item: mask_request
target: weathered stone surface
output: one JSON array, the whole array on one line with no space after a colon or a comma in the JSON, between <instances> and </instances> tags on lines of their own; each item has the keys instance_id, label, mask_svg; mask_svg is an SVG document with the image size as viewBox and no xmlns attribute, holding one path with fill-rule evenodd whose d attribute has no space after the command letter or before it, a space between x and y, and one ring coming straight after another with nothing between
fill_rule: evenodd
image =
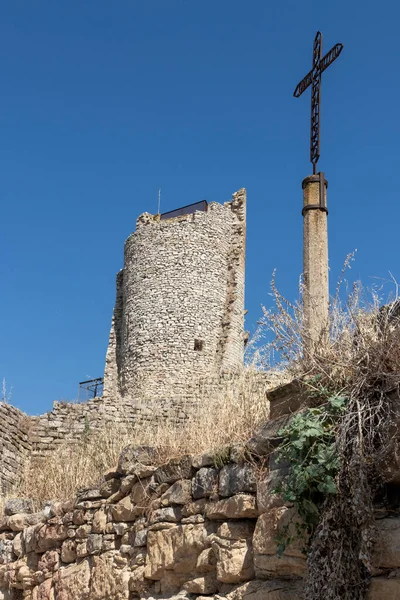
<instances>
[{"instance_id":1,"label":"weathered stone surface","mask_svg":"<svg viewBox=\"0 0 400 600\"><path fill-rule=\"evenodd\" d=\"M78 564L74 564L60 569L57 573L54 578L55 598L58 600L92 600L89 595L90 591L90 569L88 559L82 561Z\"/></svg>"},{"instance_id":2,"label":"weathered stone surface","mask_svg":"<svg viewBox=\"0 0 400 600\"><path fill-rule=\"evenodd\" d=\"M212 549L214 550L217 560L217 580L224 583L237 583L250 580L254 577L254 571L252 547L251 540L230 540L218 538L218 536L214 536L213 539Z\"/></svg>"},{"instance_id":3,"label":"weathered stone surface","mask_svg":"<svg viewBox=\"0 0 400 600\"><path fill-rule=\"evenodd\" d=\"M169 483L171 484L181 479L190 479L193 471L191 456L187 455L177 459L172 459L165 465L158 467L154 474L157 482L160 483Z\"/></svg>"},{"instance_id":4,"label":"weathered stone surface","mask_svg":"<svg viewBox=\"0 0 400 600\"><path fill-rule=\"evenodd\" d=\"M164 576L167 570L173 570L178 573L189 574L193 577L198 558L201 553L211 543L206 539L215 529L212 524L206 525L201 524L197 525L190 525L176 526L166 530L156 531L149 531L148 536L148 553L146 561L146 567L145 576L150 579L159 580Z\"/></svg>"},{"instance_id":5,"label":"weathered stone surface","mask_svg":"<svg viewBox=\"0 0 400 600\"><path fill-rule=\"evenodd\" d=\"M114 600L127 600L130 598L129 591L129 583L130 575L124 562L119 563L113 553L106 553L101 556L94 556L92 559L92 574L89 600L103 600L107 598Z\"/></svg>"},{"instance_id":6,"label":"weathered stone surface","mask_svg":"<svg viewBox=\"0 0 400 600\"><path fill-rule=\"evenodd\" d=\"M106 480L101 484L100 489L100 493L103 498L108 498L119 491L121 483L121 479L117 478L111 478Z\"/></svg>"},{"instance_id":7,"label":"weathered stone surface","mask_svg":"<svg viewBox=\"0 0 400 600\"><path fill-rule=\"evenodd\" d=\"M367 595L367 600L400 600L400 579L396 578L377 577L373 577L370 582L370 583Z\"/></svg>"},{"instance_id":8,"label":"weathered stone surface","mask_svg":"<svg viewBox=\"0 0 400 600\"><path fill-rule=\"evenodd\" d=\"M256 456L268 456L279 444L282 438L280 437L278 432L288 423L290 416L286 415L277 419L271 420L259 427L252 438L246 443L246 449L252 454Z\"/></svg>"},{"instance_id":9,"label":"weathered stone surface","mask_svg":"<svg viewBox=\"0 0 400 600\"><path fill-rule=\"evenodd\" d=\"M390 518L377 521L376 524L377 531L376 542L373 548L372 561L374 567L378 569L383 568L397 569L400 568L400 518Z\"/></svg>"},{"instance_id":10,"label":"weathered stone surface","mask_svg":"<svg viewBox=\"0 0 400 600\"><path fill-rule=\"evenodd\" d=\"M218 527L217 534L219 538L230 540L241 540L252 539L255 527L255 522L248 520L240 520L236 521L228 521L223 523Z\"/></svg>"},{"instance_id":11,"label":"weathered stone surface","mask_svg":"<svg viewBox=\"0 0 400 600\"><path fill-rule=\"evenodd\" d=\"M227 600L301 600L303 597L302 592L303 584L299 581L286 581L276 579L272 581L265 581L255 580L238 587L226 596Z\"/></svg>"},{"instance_id":12,"label":"weathered stone surface","mask_svg":"<svg viewBox=\"0 0 400 600\"><path fill-rule=\"evenodd\" d=\"M132 500L129 495L121 500L116 504L111 506L111 513L113 520L118 521L126 522L133 521L139 516L143 513L144 509L142 507L138 507Z\"/></svg>"},{"instance_id":13,"label":"weathered stone surface","mask_svg":"<svg viewBox=\"0 0 400 600\"><path fill-rule=\"evenodd\" d=\"M200 573L205 573L216 570L216 566L217 560L214 550L211 548L207 548L201 552L198 558L196 566L196 571Z\"/></svg>"},{"instance_id":14,"label":"weathered stone surface","mask_svg":"<svg viewBox=\"0 0 400 600\"><path fill-rule=\"evenodd\" d=\"M163 522L161 523L175 523L179 522L182 516L181 510L179 507L175 507L169 506L170 507L161 508L156 510L151 514L150 521L151 524Z\"/></svg>"},{"instance_id":15,"label":"weathered stone surface","mask_svg":"<svg viewBox=\"0 0 400 600\"><path fill-rule=\"evenodd\" d=\"M15 499L10 499L5 503L4 508L4 514L7 516L15 515L21 513L29 514L34 512L34 508L33 501L27 498L13 498Z\"/></svg>"},{"instance_id":16,"label":"weathered stone surface","mask_svg":"<svg viewBox=\"0 0 400 600\"><path fill-rule=\"evenodd\" d=\"M121 452L118 464L117 473L124 475L129 474L145 466L153 466L157 456L157 451L154 447L148 446L141 446L137 447L133 446L127 446Z\"/></svg>"},{"instance_id":17,"label":"weathered stone surface","mask_svg":"<svg viewBox=\"0 0 400 600\"><path fill-rule=\"evenodd\" d=\"M79 490L77 496L77 504L83 502L93 500L97 500L102 498L102 493L100 487L95 487L97 488L87 488Z\"/></svg>"},{"instance_id":18,"label":"weathered stone surface","mask_svg":"<svg viewBox=\"0 0 400 600\"><path fill-rule=\"evenodd\" d=\"M40 523L44 522L44 517L43 513L35 513L33 514L15 514L11 516L7 517L7 525L10 530L15 531L21 531L26 528Z\"/></svg>"},{"instance_id":19,"label":"weathered stone surface","mask_svg":"<svg viewBox=\"0 0 400 600\"><path fill-rule=\"evenodd\" d=\"M228 464L221 469L219 475L219 492L220 496L225 497L231 496L243 492L256 492L256 480L254 471L250 464L245 464L241 465L237 464Z\"/></svg>"},{"instance_id":20,"label":"weathered stone surface","mask_svg":"<svg viewBox=\"0 0 400 600\"><path fill-rule=\"evenodd\" d=\"M13 558L13 541L4 539L0 541L0 565L12 562Z\"/></svg>"},{"instance_id":21,"label":"weathered stone surface","mask_svg":"<svg viewBox=\"0 0 400 600\"><path fill-rule=\"evenodd\" d=\"M215 453L211 450L202 454L196 455L192 457L192 466L197 469L204 468L202 467L214 466L214 457Z\"/></svg>"},{"instance_id":22,"label":"weathered stone surface","mask_svg":"<svg viewBox=\"0 0 400 600\"><path fill-rule=\"evenodd\" d=\"M66 539L62 544L61 549L61 558L62 562L67 563L73 563L76 559L77 558L76 551L76 544L75 540L70 539Z\"/></svg>"},{"instance_id":23,"label":"weathered stone surface","mask_svg":"<svg viewBox=\"0 0 400 600\"><path fill-rule=\"evenodd\" d=\"M205 510L206 516L210 519L231 519L254 518L258 516L258 511L256 503L256 499L254 496L246 494L239 494L226 499L208 503Z\"/></svg>"},{"instance_id":24,"label":"weathered stone surface","mask_svg":"<svg viewBox=\"0 0 400 600\"><path fill-rule=\"evenodd\" d=\"M182 589L189 593L196 594L213 594L217 592L218 588L218 582L215 573L208 573L202 576L192 579L188 581L183 584Z\"/></svg>"},{"instance_id":25,"label":"weathered stone surface","mask_svg":"<svg viewBox=\"0 0 400 600\"><path fill-rule=\"evenodd\" d=\"M297 534L296 523L300 523L300 520L296 513L295 509L283 506L279 508L273 508L266 513L264 513L258 518L253 538L254 550L255 554L269 554L276 555L278 548L277 543L277 539L280 535L285 534L290 537L295 538L293 542L286 547L284 554L287 556L295 556L299 558L305 558L303 551L305 540L298 538Z\"/></svg>"},{"instance_id":26,"label":"weathered stone surface","mask_svg":"<svg viewBox=\"0 0 400 600\"><path fill-rule=\"evenodd\" d=\"M213 494L217 493L218 489L218 473L217 469L213 468L206 468L204 467L199 469L196 474L192 481L192 494L194 499L199 499L204 497L208 497Z\"/></svg>"},{"instance_id":27,"label":"weathered stone surface","mask_svg":"<svg viewBox=\"0 0 400 600\"><path fill-rule=\"evenodd\" d=\"M189 503L191 500L191 480L179 480L172 485L161 497L161 503L163 506L167 506L171 504L175 504L182 505Z\"/></svg>"},{"instance_id":28,"label":"weathered stone surface","mask_svg":"<svg viewBox=\"0 0 400 600\"><path fill-rule=\"evenodd\" d=\"M305 556L302 551L305 541L297 538L295 524L298 519L294 510L284 507L279 508L274 508L263 514L258 518L253 538L254 560L256 576L260 578L266 578L274 576L281 577L304 577L306 568ZM282 556L278 559L277 552L277 538L283 534L295 537L294 541L286 548Z\"/></svg>"},{"instance_id":29,"label":"weathered stone surface","mask_svg":"<svg viewBox=\"0 0 400 600\"><path fill-rule=\"evenodd\" d=\"M268 472L265 477L257 482L257 503L260 514L268 511L273 508L278 508L283 506L290 507L290 503L284 501L281 495L274 492L282 481L285 474L285 470L278 469Z\"/></svg>"},{"instance_id":30,"label":"weathered stone surface","mask_svg":"<svg viewBox=\"0 0 400 600\"><path fill-rule=\"evenodd\" d=\"M93 521L91 531L96 534L105 533L106 529L107 521L107 517L106 512L104 508L101 508L94 513Z\"/></svg>"},{"instance_id":31,"label":"weathered stone surface","mask_svg":"<svg viewBox=\"0 0 400 600\"><path fill-rule=\"evenodd\" d=\"M63 541L68 537L67 527L63 524L55 525L57 524L52 525L46 524L39 528L34 534L35 542L35 546L34 550L43 552L60 546Z\"/></svg>"},{"instance_id":32,"label":"weathered stone surface","mask_svg":"<svg viewBox=\"0 0 400 600\"><path fill-rule=\"evenodd\" d=\"M204 514L205 512L206 503L206 499L204 498L200 498L202 499L197 500L186 505L182 508L182 516L185 517L190 517L195 515Z\"/></svg>"},{"instance_id":33,"label":"weathered stone surface","mask_svg":"<svg viewBox=\"0 0 400 600\"><path fill-rule=\"evenodd\" d=\"M288 383L284 384L268 392L267 397L270 404L270 420L272 421L280 417L291 414L299 410L304 404L307 399L307 391L304 385L299 380L295 380Z\"/></svg>"}]
</instances>

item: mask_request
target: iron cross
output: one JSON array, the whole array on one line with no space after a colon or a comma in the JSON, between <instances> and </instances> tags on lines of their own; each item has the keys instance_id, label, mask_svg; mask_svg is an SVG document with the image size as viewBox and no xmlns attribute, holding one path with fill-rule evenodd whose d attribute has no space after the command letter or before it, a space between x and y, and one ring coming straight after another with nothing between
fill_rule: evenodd
<instances>
[{"instance_id":1,"label":"iron cross","mask_svg":"<svg viewBox=\"0 0 400 600\"><path fill-rule=\"evenodd\" d=\"M320 154L320 113L321 91L321 75L339 56L343 48L343 44L337 43L322 59L322 32L317 32L314 40L312 69L300 82L293 93L296 98L300 97L307 88L311 85L311 120L310 143L310 160L313 166L313 174L316 174L316 167Z\"/></svg>"}]
</instances>

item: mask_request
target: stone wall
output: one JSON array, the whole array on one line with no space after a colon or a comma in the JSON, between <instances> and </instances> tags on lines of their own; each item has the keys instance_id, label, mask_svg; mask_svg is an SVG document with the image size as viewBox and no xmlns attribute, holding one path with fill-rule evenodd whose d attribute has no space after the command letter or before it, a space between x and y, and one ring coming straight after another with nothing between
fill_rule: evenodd
<instances>
[{"instance_id":1,"label":"stone wall","mask_svg":"<svg viewBox=\"0 0 400 600\"><path fill-rule=\"evenodd\" d=\"M184 457L159 465L155 449L148 447L128 447L122 453L117 468L107 473L96 488L84 489L72 501L48 503L40 512L34 513L31 501L22 499L8 502L0 522L0 600L118 600L178 598L182 600L206 599L253 600L303 600L303 582L306 575L306 558L302 552L303 541L295 539L278 558L277 538L295 531L297 518L294 508L274 493L283 473L274 460L273 452L279 442L278 431L287 420L298 385L292 384L271 395L272 413L280 415L264 425L246 445L233 445L218 452ZM400 597L400 513L392 509L386 513L381 510L376 524L377 538L373 553L373 570L367 600L393 600ZM285 395L288 400L285 414Z\"/></svg>"},{"instance_id":2,"label":"stone wall","mask_svg":"<svg viewBox=\"0 0 400 600\"><path fill-rule=\"evenodd\" d=\"M26 459L31 449L31 445L29 437L30 423L29 417L16 408L4 402L0 402L0 495L5 495L15 486L22 471Z\"/></svg>"},{"instance_id":3,"label":"stone wall","mask_svg":"<svg viewBox=\"0 0 400 600\"><path fill-rule=\"evenodd\" d=\"M211 203L205 211L164 220L146 213L138 219L136 231L125 242L124 268L117 277L117 297L106 360L104 395L117 401L118 396L130 397L133 403L143 401L167 402L172 397L187 392L189 380L201 377L214 378L217 383L221 372L239 371L243 366L244 332L244 280L246 195L243 189L232 196L232 201L224 204Z\"/></svg>"}]
</instances>

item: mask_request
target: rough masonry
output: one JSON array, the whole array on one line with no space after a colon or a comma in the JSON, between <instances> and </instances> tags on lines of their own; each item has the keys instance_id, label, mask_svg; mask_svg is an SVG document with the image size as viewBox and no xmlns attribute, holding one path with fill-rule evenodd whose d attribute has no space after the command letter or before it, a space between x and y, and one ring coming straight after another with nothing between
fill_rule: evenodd
<instances>
[{"instance_id":1,"label":"rough masonry","mask_svg":"<svg viewBox=\"0 0 400 600\"><path fill-rule=\"evenodd\" d=\"M128 398L133 402L162 404L181 395L181 403L196 399L196 390L188 388L188 382L194 380L217 384L222 374L239 372L243 366L244 334L244 295L246 208L246 193L243 188L232 196L232 201L222 204L211 202L206 210L165 219L145 213L138 218L135 232L125 241L124 267L117 277L116 301L104 376L104 396L112 398Z\"/></svg>"}]
</instances>

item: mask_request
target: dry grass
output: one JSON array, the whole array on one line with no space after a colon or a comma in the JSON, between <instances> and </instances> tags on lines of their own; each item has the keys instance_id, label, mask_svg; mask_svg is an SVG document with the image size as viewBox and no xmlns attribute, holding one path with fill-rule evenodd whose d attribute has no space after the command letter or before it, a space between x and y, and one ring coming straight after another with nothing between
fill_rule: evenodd
<instances>
[{"instance_id":1,"label":"dry grass","mask_svg":"<svg viewBox=\"0 0 400 600\"><path fill-rule=\"evenodd\" d=\"M81 441L73 445L66 443L60 444L56 450L40 461L35 460L28 464L15 495L33 498L38 506L51 499L63 500L73 498L79 488L98 484L106 470L116 468L121 450L128 445L150 445L158 449L158 461L161 465L171 458L188 453L196 454L208 450L218 453L224 446L237 442L244 442L250 438L258 424L268 419L269 408L265 393L265 387L269 383L265 376L247 368L242 376L227 381L223 391L216 393L213 399L204 399L199 401L195 413L185 423L168 420L148 422L129 429L112 425L100 431L89 432L83 436Z\"/></svg>"}]
</instances>

